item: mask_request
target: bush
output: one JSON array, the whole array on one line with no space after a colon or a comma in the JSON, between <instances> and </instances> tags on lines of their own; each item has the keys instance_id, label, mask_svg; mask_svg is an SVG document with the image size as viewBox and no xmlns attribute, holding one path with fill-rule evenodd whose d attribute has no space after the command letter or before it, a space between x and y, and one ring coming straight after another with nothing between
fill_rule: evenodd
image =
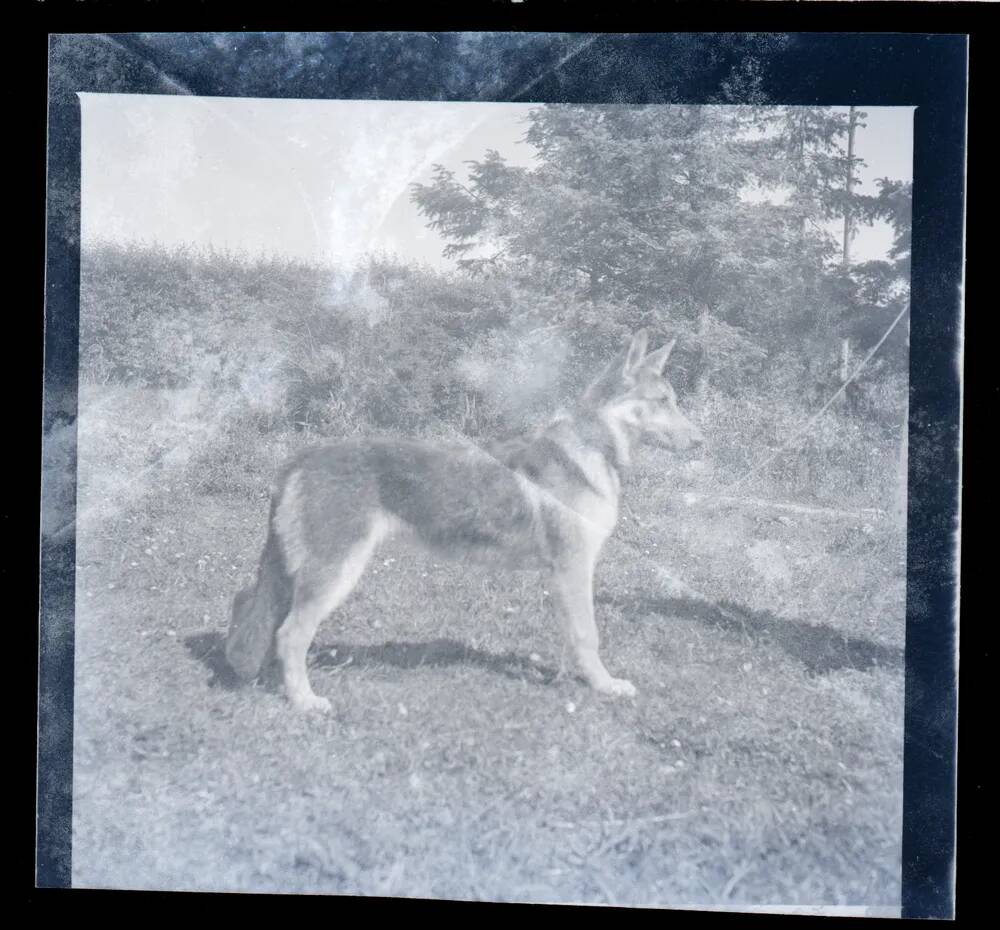
<instances>
[{"instance_id":1,"label":"bush","mask_svg":"<svg viewBox=\"0 0 1000 930\"><path fill-rule=\"evenodd\" d=\"M170 396L198 396L199 410L187 413L180 448L191 452L188 477L203 492L263 493L285 447L320 437L384 434L493 437L531 428L576 397L637 326L650 326L655 338L681 337L670 367L684 406L711 439L712 480L724 489L789 439L833 392L828 369L835 345L790 334L767 354L741 328L665 304L654 309L602 301L573 302L512 277L444 274L375 256L348 273L286 260L136 245L104 246L85 249L82 268L81 371L87 382L166 391L155 403L171 408ZM836 405L791 449L783 452L751 479L758 493L835 504L878 504L894 489L896 446L905 411L906 377L876 359L843 402Z\"/></svg>"},{"instance_id":2,"label":"bush","mask_svg":"<svg viewBox=\"0 0 1000 930\"><path fill-rule=\"evenodd\" d=\"M899 431L884 431L867 419L852 414L843 403L829 408L803 435L793 439L819 409L789 396L730 397L719 391L712 391L692 399L689 409L711 443L705 455L712 460L717 481L724 488L743 478L777 450L789 443L773 460L740 484L740 492L836 507L890 507L898 486L897 462Z\"/></svg>"},{"instance_id":3,"label":"bush","mask_svg":"<svg viewBox=\"0 0 1000 930\"><path fill-rule=\"evenodd\" d=\"M290 451L290 444L281 434L274 432L270 419L258 412L234 416L224 421L199 447L188 463L185 473L185 481L195 492L209 494L235 494L252 498L267 497L273 480L281 463Z\"/></svg>"},{"instance_id":4,"label":"bush","mask_svg":"<svg viewBox=\"0 0 1000 930\"><path fill-rule=\"evenodd\" d=\"M80 366L94 380L169 387L223 384L256 363L272 343L273 326L281 308L300 306L316 298L323 284L323 273L311 266L272 259L253 260L228 254L134 244L129 246L96 245L82 251L81 269Z\"/></svg>"}]
</instances>

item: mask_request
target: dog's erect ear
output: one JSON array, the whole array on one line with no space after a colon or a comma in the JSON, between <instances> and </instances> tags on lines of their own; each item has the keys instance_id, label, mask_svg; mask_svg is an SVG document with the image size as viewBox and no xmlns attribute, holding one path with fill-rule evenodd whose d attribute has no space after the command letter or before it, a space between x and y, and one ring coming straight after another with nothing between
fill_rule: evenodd
<instances>
[{"instance_id":1,"label":"dog's erect ear","mask_svg":"<svg viewBox=\"0 0 1000 930\"><path fill-rule=\"evenodd\" d=\"M666 345L646 356L643 362L643 367L652 369L657 375L662 375L669 357L676 343L676 337Z\"/></svg>"},{"instance_id":2,"label":"dog's erect ear","mask_svg":"<svg viewBox=\"0 0 1000 930\"><path fill-rule=\"evenodd\" d=\"M640 365L645 357L648 341L648 333L646 329L641 329L633 336L627 351L623 372L625 376L631 375Z\"/></svg>"},{"instance_id":3,"label":"dog's erect ear","mask_svg":"<svg viewBox=\"0 0 1000 930\"><path fill-rule=\"evenodd\" d=\"M636 370L642 365L648 342L648 333L644 329L637 332L626 347L622 348L584 394L584 399L590 402L599 403L612 399L617 396L634 383Z\"/></svg>"},{"instance_id":4,"label":"dog's erect ear","mask_svg":"<svg viewBox=\"0 0 1000 930\"><path fill-rule=\"evenodd\" d=\"M648 338L644 330L634 335L629 344L620 349L600 374L590 385L584 394L584 399L592 402L599 403L617 396L626 387L634 381L633 375L635 367L642 362Z\"/></svg>"}]
</instances>

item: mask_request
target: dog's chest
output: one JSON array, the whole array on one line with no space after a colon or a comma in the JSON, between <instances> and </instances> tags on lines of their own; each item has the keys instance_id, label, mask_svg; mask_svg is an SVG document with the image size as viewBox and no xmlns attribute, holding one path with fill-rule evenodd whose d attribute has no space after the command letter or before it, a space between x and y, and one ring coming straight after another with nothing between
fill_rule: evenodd
<instances>
[{"instance_id":1,"label":"dog's chest","mask_svg":"<svg viewBox=\"0 0 1000 930\"><path fill-rule=\"evenodd\" d=\"M582 456L580 460L588 475L588 484L584 487L577 487L566 502L584 521L588 535L596 546L601 546L613 531L619 516L619 499L620 489L614 475L608 469L604 460L598 456Z\"/></svg>"},{"instance_id":2,"label":"dog's chest","mask_svg":"<svg viewBox=\"0 0 1000 930\"><path fill-rule=\"evenodd\" d=\"M617 497L609 498L600 497L592 493L587 493L580 496L575 503L575 511L585 519L593 536L594 542L599 545L603 544L613 531L618 519L618 508Z\"/></svg>"}]
</instances>

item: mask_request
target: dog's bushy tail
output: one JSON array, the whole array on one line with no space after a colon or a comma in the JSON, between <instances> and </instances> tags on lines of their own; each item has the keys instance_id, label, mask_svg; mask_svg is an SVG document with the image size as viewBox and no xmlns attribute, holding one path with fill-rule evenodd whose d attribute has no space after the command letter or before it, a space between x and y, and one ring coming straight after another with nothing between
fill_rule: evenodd
<instances>
[{"instance_id":1,"label":"dog's bushy tail","mask_svg":"<svg viewBox=\"0 0 1000 930\"><path fill-rule=\"evenodd\" d=\"M225 646L225 657L233 670L241 679L250 680L257 676L273 657L275 633L291 608L293 592L292 578L287 573L279 541L269 520L269 532L262 555L255 584L239 591L234 597L230 624Z\"/></svg>"}]
</instances>

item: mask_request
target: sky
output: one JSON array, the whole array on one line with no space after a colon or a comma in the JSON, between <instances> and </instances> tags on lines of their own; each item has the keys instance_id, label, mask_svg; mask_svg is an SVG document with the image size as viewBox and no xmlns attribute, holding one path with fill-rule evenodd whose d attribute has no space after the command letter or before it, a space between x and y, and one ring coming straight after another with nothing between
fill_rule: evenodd
<instances>
[{"instance_id":1,"label":"sky","mask_svg":"<svg viewBox=\"0 0 1000 930\"><path fill-rule=\"evenodd\" d=\"M282 255L347 266L367 252L386 252L444 269L452 265L440 255L444 242L426 226L409 197L411 183L427 183L437 162L461 174L464 161L481 158L487 148L495 148L512 164L532 166L532 147L522 141L529 104L295 100L140 95L82 94L82 242L99 240L158 242L167 245L213 246L255 254ZM912 108L872 107L856 138L856 154L866 161L858 193L875 193L874 178L886 176L906 181L912 178ZM891 242L891 229L883 224L860 228L851 250L855 262L883 257Z\"/></svg>"}]
</instances>

